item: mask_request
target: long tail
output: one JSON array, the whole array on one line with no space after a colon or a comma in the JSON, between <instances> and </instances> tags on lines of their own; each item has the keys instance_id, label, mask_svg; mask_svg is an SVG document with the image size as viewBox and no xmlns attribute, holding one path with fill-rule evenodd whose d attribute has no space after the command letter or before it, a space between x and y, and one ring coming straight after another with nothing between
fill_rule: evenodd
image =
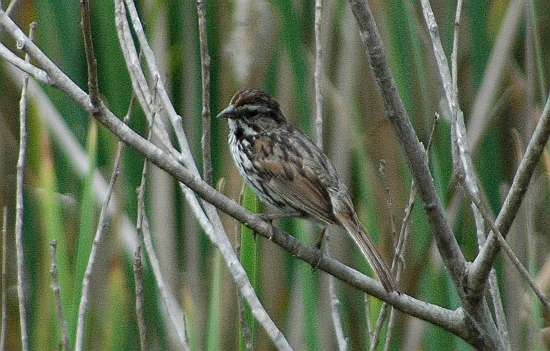
<instances>
[{"instance_id":1,"label":"long tail","mask_svg":"<svg viewBox=\"0 0 550 351\"><path fill-rule=\"evenodd\" d=\"M384 288L389 292L398 291L396 283L388 267L378 252L375 246L364 229L355 216L348 217L347 215L337 215L337 218L358 246L379 278Z\"/></svg>"}]
</instances>

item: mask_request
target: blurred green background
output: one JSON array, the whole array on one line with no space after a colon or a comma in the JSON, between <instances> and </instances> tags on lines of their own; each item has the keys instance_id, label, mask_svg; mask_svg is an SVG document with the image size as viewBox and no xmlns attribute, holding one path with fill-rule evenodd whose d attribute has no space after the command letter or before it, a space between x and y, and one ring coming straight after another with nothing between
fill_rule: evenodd
<instances>
[{"instance_id":1,"label":"blurred green background","mask_svg":"<svg viewBox=\"0 0 550 351\"><path fill-rule=\"evenodd\" d=\"M94 175L110 178L117 140L103 127L95 125L77 105L57 90L43 87L32 92L29 120L29 154L25 190L24 240L30 338L32 350L57 350L60 341L49 277L49 240L57 239L63 304L70 329L76 321L82 274L99 213ZM547 96L550 67L550 13L545 0L497 1L465 1L460 32L459 65L459 90L480 183L495 214L498 210ZM387 119L347 1L324 1L322 36L324 50L325 148L350 188L362 220L386 257L391 257L393 244L384 181L391 189L393 215L399 228L410 189L410 174L402 151ZM235 0L207 2L208 47L212 60L211 102L213 115L227 104L234 91L246 87L258 87L276 96L286 116L309 135L313 135L314 0ZM233 283L214 247L200 230L173 179L152 166L147 188L147 209L165 278L187 314L192 350L233 350L239 348L238 300ZM430 159L434 179L465 256L471 261L477 252L474 221L469 207L451 181L450 130L430 43L418 1L370 1L406 108L421 140L426 143L436 110L440 115ZM270 242L243 232L243 256L261 301L296 350L334 350L336 346L330 315L327 275L294 258ZM136 192L144 160L130 148L124 154L121 176L115 188L116 206L103 247L107 251L94 281L86 342L88 350L136 350L139 344L134 307L134 285L129 244L136 215ZM198 164L200 160L201 110L201 81L196 2L147 0L136 2L176 110L181 114ZM7 351L20 349L13 228L15 215L15 180L18 144L18 107L20 79L5 62L0 60L0 206L8 208L7 286L8 312ZM78 0L21 1L13 16L25 30L32 20L38 23L36 42L79 86L86 87L86 72ZM550 293L550 191L549 187L550 155L547 147L508 240L546 293ZM435 248L421 203L414 210L401 285L410 295L454 309L459 302ZM120 118L126 113L131 94L129 79L117 40L112 1L92 1L94 42L97 54L101 93L106 103ZM542 350L550 346L549 320L508 261L500 258L497 269L514 349ZM427 323L401 314L389 350L467 350L472 348L457 337ZM366 313L364 295L337 281L344 331L352 350L367 349L366 318L375 322L382 303L370 297ZM149 350L176 349L149 266L145 267L145 295ZM238 200L243 184L227 153L225 121L212 120L212 148L215 184L224 177L226 195ZM364 272L370 270L356 248L342 231L330 236L331 255ZM456 1L432 1L445 49L450 58ZM318 229L299 221L284 221L280 225L308 244L316 241ZM257 325L253 327L255 350L274 349L267 337ZM241 234L241 227L224 215L226 229L234 243ZM143 134L147 124L138 108L129 125ZM66 131L53 122L55 115L68 126ZM256 207L254 197L246 196L247 208ZM15 44L2 32L2 42L13 48ZM380 159L385 161L385 177L378 173ZM66 144L71 137L77 145Z\"/></svg>"}]
</instances>

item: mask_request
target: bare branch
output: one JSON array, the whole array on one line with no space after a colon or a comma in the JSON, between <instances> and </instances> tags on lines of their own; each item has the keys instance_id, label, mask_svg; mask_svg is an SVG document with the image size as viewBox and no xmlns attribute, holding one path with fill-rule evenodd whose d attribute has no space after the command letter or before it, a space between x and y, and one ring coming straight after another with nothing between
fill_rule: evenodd
<instances>
[{"instance_id":1,"label":"bare branch","mask_svg":"<svg viewBox=\"0 0 550 351\"><path fill-rule=\"evenodd\" d=\"M322 79L321 75L323 71L322 68L323 53L321 33L322 9L323 11L322 0L315 0L315 68L314 72L315 90L315 104L316 108L315 121L315 138L317 146L321 149L323 149L323 98L321 85Z\"/></svg>"},{"instance_id":2,"label":"bare branch","mask_svg":"<svg viewBox=\"0 0 550 351\"><path fill-rule=\"evenodd\" d=\"M12 0L9 5L7 9L6 10L6 14L9 16L11 16L12 13L19 3L19 0Z\"/></svg>"},{"instance_id":3,"label":"bare branch","mask_svg":"<svg viewBox=\"0 0 550 351\"><path fill-rule=\"evenodd\" d=\"M135 33L137 37L151 76L153 80L158 81L158 92L161 106L163 107L169 118L177 139L182 151L181 154L182 160L186 165L194 170L198 171L191 154L188 142L183 129L181 116L178 115L170 101L163 79L157 66L155 57L146 37L133 0L124 0L127 7L129 16ZM122 0L115 0L116 3ZM123 21L127 20L124 16ZM162 120L158 122L163 123Z\"/></svg>"},{"instance_id":4,"label":"bare branch","mask_svg":"<svg viewBox=\"0 0 550 351\"><path fill-rule=\"evenodd\" d=\"M17 263L17 285L19 304L19 310L22 350L27 351L29 350L28 332L26 310L26 296L24 276L25 276L24 269L25 269L23 243L24 190L24 184L26 161L27 137L27 87L29 76L25 74L21 91L20 108L20 138L19 153L17 165L16 206L16 214L15 235ZM32 22L30 28L29 40L33 40L36 24ZM30 57L28 54L24 57L26 62L30 62Z\"/></svg>"},{"instance_id":5,"label":"bare branch","mask_svg":"<svg viewBox=\"0 0 550 351\"><path fill-rule=\"evenodd\" d=\"M329 294L331 310L331 317L336 336L336 339L339 351L344 351L348 350L348 340L344 333L341 318L340 309L340 301L338 297L335 285L335 280L333 276L329 276Z\"/></svg>"},{"instance_id":6,"label":"bare branch","mask_svg":"<svg viewBox=\"0 0 550 351\"><path fill-rule=\"evenodd\" d=\"M202 137L201 142L202 146L203 168L203 177L207 183L212 184L212 171L210 131L211 127L210 118L211 120L210 99L210 57L208 53L208 46L206 26L206 0L197 0L197 6L199 33L201 64L202 90Z\"/></svg>"},{"instance_id":7,"label":"bare branch","mask_svg":"<svg viewBox=\"0 0 550 351\"><path fill-rule=\"evenodd\" d=\"M136 317L138 322L138 326L140 341L140 351L147 351L146 334L146 328L144 310L145 301L144 300L143 266L141 257L142 253L141 244L138 244L134 255L133 268L135 285L136 313Z\"/></svg>"},{"instance_id":8,"label":"bare branch","mask_svg":"<svg viewBox=\"0 0 550 351\"><path fill-rule=\"evenodd\" d=\"M242 337L244 342L244 346L245 350L249 351L253 351L253 338L251 329L248 324L245 317L245 304L246 302L237 289L237 299L238 311L239 323L241 330ZM241 234L241 227L242 223L236 221L235 230L235 252L237 257L241 257L241 245L242 241ZM241 187L239 195L239 204L242 206L244 199L244 193L246 188L246 184L243 180Z\"/></svg>"},{"instance_id":9,"label":"bare branch","mask_svg":"<svg viewBox=\"0 0 550 351\"><path fill-rule=\"evenodd\" d=\"M57 242L54 240L50 242L50 248L51 260L50 273L52 282L51 286L54 294L57 320L61 330L61 350L71 350L71 346L69 336L68 328L66 320L64 316L62 301L61 296L61 289L59 281L57 265Z\"/></svg>"},{"instance_id":10,"label":"bare branch","mask_svg":"<svg viewBox=\"0 0 550 351\"><path fill-rule=\"evenodd\" d=\"M40 82L47 85L53 85L52 81L46 72L42 70L28 62L20 58L8 49L7 47L0 43L0 56L10 63L24 72L31 75L35 79Z\"/></svg>"},{"instance_id":11,"label":"bare branch","mask_svg":"<svg viewBox=\"0 0 550 351\"><path fill-rule=\"evenodd\" d=\"M409 198L407 207L405 208L404 215L398 238L395 244L395 249L392 261L391 269L392 273L395 272L396 276L396 282L399 283L404 263L403 253L408 238L409 230L410 216L416 200L417 190L414 180L411 183ZM387 304L383 303L370 344L370 350L376 350L383 324L390 314L390 322L387 330L386 337L385 348L389 347L391 339L391 334L395 324L394 309ZM426 148L426 157L429 162L429 152L432 144L436 126L440 116L436 113L434 119ZM392 223L392 229L395 233L395 226L393 218L393 212L391 208L391 197L389 188L385 184L388 200L388 206Z\"/></svg>"}]
</instances>

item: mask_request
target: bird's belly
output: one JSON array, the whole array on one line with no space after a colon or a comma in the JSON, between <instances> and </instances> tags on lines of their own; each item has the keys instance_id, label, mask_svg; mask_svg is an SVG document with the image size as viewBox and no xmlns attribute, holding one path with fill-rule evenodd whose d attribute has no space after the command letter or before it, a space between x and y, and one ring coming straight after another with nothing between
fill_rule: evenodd
<instances>
[{"instance_id":1,"label":"bird's belly","mask_svg":"<svg viewBox=\"0 0 550 351\"><path fill-rule=\"evenodd\" d=\"M237 168L242 177L243 177L249 186L251 186L262 201L270 205L283 212L301 212L300 210L292 206L277 193L266 187L268 180L259 175L262 174L256 170L254 165L247 155L244 149L246 146L230 137L229 144L232 157Z\"/></svg>"}]
</instances>

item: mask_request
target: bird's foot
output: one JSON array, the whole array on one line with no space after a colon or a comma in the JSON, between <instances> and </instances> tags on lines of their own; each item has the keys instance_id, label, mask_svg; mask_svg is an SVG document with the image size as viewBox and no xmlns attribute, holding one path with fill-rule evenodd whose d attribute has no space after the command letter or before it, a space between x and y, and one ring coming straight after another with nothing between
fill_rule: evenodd
<instances>
[{"instance_id":1,"label":"bird's foot","mask_svg":"<svg viewBox=\"0 0 550 351\"><path fill-rule=\"evenodd\" d=\"M316 271L319 266L320 263L322 258L322 252L323 244L325 240L323 240L329 236L326 234L327 228L328 227L324 227L321 232L319 236L319 239L315 242L314 247L319 251L321 251L319 255L319 258L315 264L312 264L312 271Z\"/></svg>"}]
</instances>

